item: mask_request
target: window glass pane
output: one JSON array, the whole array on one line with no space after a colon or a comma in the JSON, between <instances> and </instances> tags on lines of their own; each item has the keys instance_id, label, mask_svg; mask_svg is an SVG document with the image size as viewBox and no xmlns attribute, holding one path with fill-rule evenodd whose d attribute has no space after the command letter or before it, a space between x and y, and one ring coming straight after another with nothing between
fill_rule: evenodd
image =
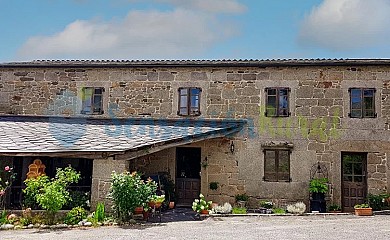
<instances>
[{"instance_id":1,"label":"window glass pane","mask_svg":"<svg viewBox=\"0 0 390 240\"><path fill-rule=\"evenodd\" d=\"M200 91L200 89L196 88L191 88L190 92L191 90L191 95L199 95Z\"/></svg>"},{"instance_id":2,"label":"window glass pane","mask_svg":"<svg viewBox=\"0 0 390 240\"><path fill-rule=\"evenodd\" d=\"M199 105L199 95L191 95L191 107L196 107L196 109Z\"/></svg>"},{"instance_id":3,"label":"window glass pane","mask_svg":"<svg viewBox=\"0 0 390 240\"><path fill-rule=\"evenodd\" d=\"M374 117L375 115L375 114L374 110L365 110L364 113L364 117Z\"/></svg>"},{"instance_id":4,"label":"window glass pane","mask_svg":"<svg viewBox=\"0 0 390 240\"><path fill-rule=\"evenodd\" d=\"M268 150L266 151L265 152L265 172L276 172L275 154L275 151L272 151Z\"/></svg>"},{"instance_id":5,"label":"window glass pane","mask_svg":"<svg viewBox=\"0 0 390 240\"><path fill-rule=\"evenodd\" d=\"M352 97L351 99L352 105L351 103L352 109L360 109L362 107L361 102L361 98L359 97Z\"/></svg>"},{"instance_id":6,"label":"window glass pane","mask_svg":"<svg viewBox=\"0 0 390 240\"><path fill-rule=\"evenodd\" d=\"M95 88L95 94L102 94L103 91L102 90L104 89L100 88Z\"/></svg>"},{"instance_id":7,"label":"window glass pane","mask_svg":"<svg viewBox=\"0 0 390 240\"><path fill-rule=\"evenodd\" d=\"M94 107L93 105L94 112L101 112L102 106L102 96L100 95L95 95L94 98Z\"/></svg>"},{"instance_id":8,"label":"window glass pane","mask_svg":"<svg viewBox=\"0 0 390 240\"><path fill-rule=\"evenodd\" d=\"M187 90L189 89L183 88L179 90L180 95L187 95Z\"/></svg>"},{"instance_id":9,"label":"window glass pane","mask_svg":"<svg viewBox=\"0 0 390 240\"><path fill-rule=\"evenodd\" d=\"M373 109L374 107L374 102L372 97L365 97L364 99L364 103L365 109Z\"/></svg>"},{"instance_id":10,"label":"window glass pane","mask_svg":"<svg viewBox=\"0 0 390 240\"><path fill-rule=\"evenodd\" d=\"M365 97L373 97L374 95L374 90L370 89L371 90L364 90L364 91L363 93Z\"/></svg>"},{"instance_id":11,"label":"window glass pane","mask_svg":"<svg viewBox=\"0 0 390 240\"><path fill-rule=\"evenodd\" d=\"M286 88L281 88L283 89L279 89L279 95L288 95L288 89Z\"/></svg>"},{"instance_id":12,"label":"window glass pane","mask_svg":"<svg viewBox=\"0 0 390 240\"><path fill-rule=\"evenodd\" d=\"M281 151L283 150L279 151L279 164L278 169L279 173L288 173L289 171L289 152L287 151Z\"/></svg>"},{"instance_id":13,"label":"window glass pane","mask_svg":"<svg viewBox=\"0 0 390 240\"><path fill-rule=\"evenodd\" d=\"M354 176L354 182L363 182L363 177L361 176Z\"/></svg>"},{"instance_id":14,"label":"window glass pane","mask_svg":"<svg viewBox=\"0 0 390 240\"><path fill-rule=\"evenodd\" d=\"M361 89L351 89L351 97L360 97L361 95Z\"/></svg>"},{"instance_id":15,"label":"window glass pane","mask_svg":"<svg viewBox=\"0 0 390 240\"><path fill-rule=\"evenodd\" d=\"M361 110L352 110L351 113L351 117L362 117L362 113Z\"/></svg>"},{"instance_id":16,"label":"window glass pane","mask_svg":"<svg viewBox=\"0 0 390 240\"><path fill-rule=\"evenodd\" d=\"M358 163L354 163L353 166L353 170L355 175L362 175L363 173L363 166L362 162Z\"/></svg>"},{"instance_id":17,"label":"window glass pane","mask_svg":"<svg viewBox=\"0 0 390 240\"><path fill-rule=\"evenodd\" d=\"M343 176L343 181L353 182L352 181L352 176Z\"/></svg>"},{"instance_id":18,"label":"window glass pane","mask_svg":"<svg viewBox=\"0 0 390 240\"><path fill-rule=\"evenodd\" d=\"M267 94L270 95L276 95L276 89L274 88L270 88L267 90Z\"/></svg>"},{"instance_id":19,"label":"window glass pane","mask_svg":"<svg viewBox=\"0 0 390 240\"><path fill-rule=\"evenodd\" d=\"M343 161L343 174L352 174L352 164L348 162Z\"/></svg>"},{"instance_id":20,"label":"window glass pane","mask_svg":"<svg viewBox=\"0 0 390 240\"><path fill-rule=\"evenodd\" d=\"M186 107L185 108L188 106L188 101L187 103L188 99L187 101L188 98L185 94L184 96L180 96L180 108Z\"/></svg>"},{"instance_id":21,"label":"window glass pane","mask_svg":"<svg viewBox=\"0 0 390 240\"><path fill-rule=\"evenodd\" d=\"M279 108L286 108L287 110L288 106L288 96L279 96Z\"/></svg>"},{"instance_id":22,"label":"window glass pane","mask_svg":"<svg viewBox=\"0 0 390 240\"><path fill-rule=\"evenodd\" d=\"M181 115L188 115L188 109L186 108L180 108L179 113Z\"/></svg>"}]
</instances>

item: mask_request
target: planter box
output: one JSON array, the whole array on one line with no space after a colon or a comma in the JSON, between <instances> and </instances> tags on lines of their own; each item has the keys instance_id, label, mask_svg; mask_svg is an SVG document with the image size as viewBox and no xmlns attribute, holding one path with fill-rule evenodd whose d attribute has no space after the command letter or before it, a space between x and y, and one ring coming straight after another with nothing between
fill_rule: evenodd
<instances>
[{"instance_id":1,"label":"planter box","mask_svg":"<svg viewBox=\"0 0 390 240\"><path fill-rule=\"evenodd\" d=\"M360 216L372 216L373 214L372 208L355 208L355 215Z\"/></svg>"}]
</instances>

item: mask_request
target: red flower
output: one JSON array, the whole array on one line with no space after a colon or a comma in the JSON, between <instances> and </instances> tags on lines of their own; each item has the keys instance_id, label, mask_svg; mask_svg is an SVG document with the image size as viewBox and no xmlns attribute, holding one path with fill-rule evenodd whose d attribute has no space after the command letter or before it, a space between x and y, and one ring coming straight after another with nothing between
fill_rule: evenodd
<instances>
[{"instance_id":1,"label":"red flower","mask_svg":"<svg viewBox=\"0 0 390 240\"><path fill-rule=\"evenodd\" d=\"M8 166L7 166L3 169L6 171L10 171L10 167Z\"/></svg>"}]
</instances>

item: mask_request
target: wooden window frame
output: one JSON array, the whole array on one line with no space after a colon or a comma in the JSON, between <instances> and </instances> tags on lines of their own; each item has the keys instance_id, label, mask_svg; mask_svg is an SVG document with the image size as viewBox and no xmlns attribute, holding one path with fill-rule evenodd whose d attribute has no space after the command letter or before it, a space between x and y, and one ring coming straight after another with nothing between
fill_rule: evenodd
<instances>
[{"instance_id":1,"label":"wooden window frame","mask_svg":"<svg viewBox=\"0 0 390 240\"><path fill-rule=\"evenodd\" d=\"M264 157L264 173L263 180L267 182L291 182L291 159L290 157L291 153L291 149L287 149L272 148L268 149L263 149ZM266 151L274 151L275 153L275 176L276 174L275 179L269 178L266 177ZM281 179L279 172L279 153L280 151L284 151L288 152L288 178L286 179Z\"/></svg>"},{"instance_id":2,"label":"wooden window frame","mask_svg":"<svg viewBox=\"0 0 390 240\"><path fill-rule=\"evenodd\" d=\"M348 89L350 100L350 111L347 115L351 118L376 118L377 116L375 103L375 99L376 89L374 88L350 88ZM353 108L352 103L352 91L355 90L359 90L361 91L360 96L361 107L359 108ZM370 109L366 109L364 100L367 96L365 94L364 96L364 91L372 91L372 97L368 96L373 99L372 100L372 108ZM352 113L353 110L360 110L360 116L353 116ZM367 110L373 111L373 115L371 116L366 116L365 114Z\"/></svg>"},{"instance_id":3,"label":"wooden window frame","mask_svg":"<svg viewBox=\"0 0 390 240\"><path fill-rule=\"evenodd\" d=\"M103 105L103 97L105 90L103 87L83 87L82 90L82 107L81 114L90 115L99 115L104 114ZM85 98L86 100L85 91L88 89L93 89L91 97L90 95L91 101L91 111L85 111L86 106L85 105ZM101 96L101 101L100 110L94 108L94 97L96 96ZM96 90L101 90L101 93L96 93Z\"/></svg>"},{"instance_id":4,"label":"wooden window frame","mask_svg":"<svg viewBox=\"0 0 390 240\"><path fill-rule=\"evenodd\" d=\"M177 114L180 116L200 116L201 114L200 106L201 104L201 95L202 89L198 87L182 87L178 88L178 109ZM194 109L194 107L191 107L191 101L193 97L199 96L198 97L198 104L195 109L197 109L196 113L191 110ZM181 107L181 97L183 96L187 96L187 102L185 107ZM195 89L199 91L198 94L193 95L191 92L191 91ZM181 94L181 90L183 90L184 88L187 92L186 95ZM183 109L185 109L185 113L181 113L182 108Z\"/></svg>"},{"instance_id":5,"label":"wooden window frame","mask_svg":"<svg viewBox=\"0 0 390 240\"><path fill-rule=\"evenodd\" d=\"M287 87L267 87L269 88L265 88L266 97L265 98L265 107L266 105L265 112L265 116L270 117L287 117L291 116L291 112L289 111L290 107L290 95L291 89ZM283 89L287 90L287 113L286 115L280 114L279 97L280 99L280 90L281 90ZM269 97L271 96L276 97L276 104L275 115L270 115L270 113L268 111L269 108L268 107ZM269 92L271 90L275 90L276 94L277 95L270 95Z\"/></svg>"}]
</instances>

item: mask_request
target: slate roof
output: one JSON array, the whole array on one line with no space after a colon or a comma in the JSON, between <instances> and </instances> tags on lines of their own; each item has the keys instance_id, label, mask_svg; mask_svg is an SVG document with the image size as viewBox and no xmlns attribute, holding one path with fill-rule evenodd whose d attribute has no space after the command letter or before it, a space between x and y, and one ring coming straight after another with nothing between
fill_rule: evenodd
<instances>
[{"instance_id":1,"label":"slate roof","mask_svg":"<svg viewBox=\"0 0 390 240\"><path fill-rule=\"evenodd\" d=\"M0 68L12 67L16 68L31 67L52 67L59 68L63 67L67 68L72 67L72 68L89 67L95 68L112 67L271 67L294 66L354 66L377 65L390 65L390 59L321 59L316 59L221 59L199 60L84 60L80 59L66 60L37 60L26 62L18 62L0 63Z\"/></svg>"},{"instance_id":2,"label":"slate roof","mask_svg":"<svg viewBox=\"0 0 390 240\"><path fill-rule=\"evenodd\" d=\"M38 153L43 152L47 153L72 152L122 152L140 149L149 146L165 144L175 142L184 142L189 139L197 139L206 137L210 138L224 135L239 131L245 123L245 121L222 120L195 120L139 119L100 119L49 117L19 116L0 116L0 153Z\"/></svg>"}]
</instances>

